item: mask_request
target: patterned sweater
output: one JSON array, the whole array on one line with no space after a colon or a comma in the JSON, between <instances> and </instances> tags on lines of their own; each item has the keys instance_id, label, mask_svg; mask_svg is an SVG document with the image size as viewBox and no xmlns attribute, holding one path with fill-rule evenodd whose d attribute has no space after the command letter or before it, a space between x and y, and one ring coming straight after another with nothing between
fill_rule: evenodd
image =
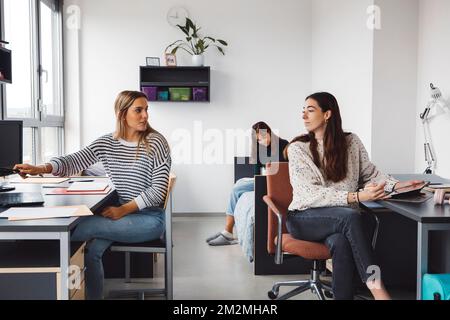
<instances>
[{"instance_id":1,"label":"patterned sweater","mask_svg":"<svg viewBox=\"0 0 450 320\"><path fill-rule=\"evenodd\" d=\"M168 184L171 161L170 150L166 140L160 133L152 133L146 137L151 149L148 153L144 145L137 147L137 142L128 142L121 139L115 140L112 134L104 135L82 150L73 154L61 157L53 158L50 162L53 168L52 175L67 176L75 174L98 162L102 163L108 176L116 188L121 203L123 204L134 199L140 210L149 207L161 206L164 202Z\"/></svg>"},{"instance_id":2,"label":"patterned sweater","mask_svg":"<svg viewBox=\"0 0 450 320\"><path fill-rule=\"evenodd\" d=\"M355 192L365 185L370 182L381 182L386 181L385 191L392 191L395 185L398 181L391 177L382 173L370 162L368 154L364 146L358 136L354 134L347 135L348 143L348 170L347 177L341 181L336 183L331 181L325 180L325 175L323 169L319 169L314 163L313 157L309 149L310 143L296 142L290 145L288 149L290 182L293 188L293 200L288 208L292 211L297 210L302 211L311 208L342 206L349 206L347 199L349 192ZM318 150L321 161L323 158L323 142L318 140Z\"/></svg>"}]
</instances>

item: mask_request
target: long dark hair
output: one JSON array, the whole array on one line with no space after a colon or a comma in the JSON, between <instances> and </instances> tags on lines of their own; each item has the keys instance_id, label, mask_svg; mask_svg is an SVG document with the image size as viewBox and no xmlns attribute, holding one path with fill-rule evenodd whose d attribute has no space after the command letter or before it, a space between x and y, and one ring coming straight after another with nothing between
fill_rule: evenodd
<instances>
[{"instance_id":1,"label":"long dark hair","mask_svg":"<svg viewBox=\"0 0 450 320\"><path fill-rule=\"evenodd\" d=\"M304 100L312 99L316 101L323 112L331 111L331 115L326 127L323 144L324 146L324 155L323 162L320 161L320 157L317 148L318 144L313 132L294 138L291 144L295 142L310 142L310 149L315 165L319 168L324 168L325 179L335 182L342 181L347 176L348 166L347 168L348 156L348 145L346 137L350 133L345 133L342 128L342 121L338 103L336 99L332 94L325 92L318 92L309 96Z\"/></svg>"},{"instance_id":2,"label":"long dark hair","mask_svg":"<svg viewBox=\"0 0 450 320\"><path fill-rule=\"evenodd\" d=\"M277 150L278 150L279 138L277 135L275 135L268 124L262 121L255 123L252 127L252 141L250 162L251 164L255 164L258 162L259 144L257 140L257 134L261 132L265 132L266 134L270 135L271 139L270 146L272 151ZM273 152L272 154L272 158L274 156Z\"/></svg>"}]
</instances>

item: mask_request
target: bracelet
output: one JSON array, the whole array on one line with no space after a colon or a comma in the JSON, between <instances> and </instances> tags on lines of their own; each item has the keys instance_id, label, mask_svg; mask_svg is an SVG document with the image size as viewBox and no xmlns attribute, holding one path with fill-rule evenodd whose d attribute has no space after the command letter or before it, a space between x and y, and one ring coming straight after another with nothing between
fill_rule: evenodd
<instances>
[{"instance_id":1,"label":"bracelet","mask_svg":"<svg viewBox=\"0 0 450 320\"><path fill-rule=\"evenodd\" d=\"M358 203L360 203L359 194L359 192L356 192L357 202Z\"/></svg>"}]
</instances>

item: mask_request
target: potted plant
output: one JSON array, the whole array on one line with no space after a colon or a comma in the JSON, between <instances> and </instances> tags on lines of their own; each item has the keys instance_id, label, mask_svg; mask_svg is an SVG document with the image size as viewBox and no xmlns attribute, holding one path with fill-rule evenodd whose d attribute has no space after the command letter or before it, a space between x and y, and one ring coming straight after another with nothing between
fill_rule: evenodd
<instances>
[{"instance_id":1,"label":"potted plant","mask_svg":"<svg viewBox=\"0 0 450 320\"><path fill-rule=\"evenodd\" d=\"M209 36L203 36L199 35L199 31L201 28L196 25L190 18L186 18L186 22L184 26L178 24L177 26L186 36L185 40L178 40L170 44L165 50L166 53L169 49L171 52L169 53L175 54L179 49L183 50L192 56L193 66L203 66L204 60L203 53L211 46L216 47L221 54L225 55L225 52L222 46L228 46L228 43L226 41L219 39L215 39Z\"/></svg>"}]
</instances>

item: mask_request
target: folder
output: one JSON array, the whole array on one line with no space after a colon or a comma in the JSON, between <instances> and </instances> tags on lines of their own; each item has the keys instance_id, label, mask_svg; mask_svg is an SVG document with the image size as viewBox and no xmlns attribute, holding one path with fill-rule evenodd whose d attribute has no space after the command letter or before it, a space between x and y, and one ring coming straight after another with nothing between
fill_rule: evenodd
<instances>
[{"instance_id":1,"label":"folder","mask_svg":"<svg viewBox=\"0 0 450 320\"><path fill-rule=\"evenodd\" d=\"M92 192L91 190L85 191L71 191L67 190L70 188L53 188L48 190L45 194L46 195L103 195L107 194L111 191L111 187L108 186L105 190L98 191L94 190Z\"/></svg>"}]
</instances>

